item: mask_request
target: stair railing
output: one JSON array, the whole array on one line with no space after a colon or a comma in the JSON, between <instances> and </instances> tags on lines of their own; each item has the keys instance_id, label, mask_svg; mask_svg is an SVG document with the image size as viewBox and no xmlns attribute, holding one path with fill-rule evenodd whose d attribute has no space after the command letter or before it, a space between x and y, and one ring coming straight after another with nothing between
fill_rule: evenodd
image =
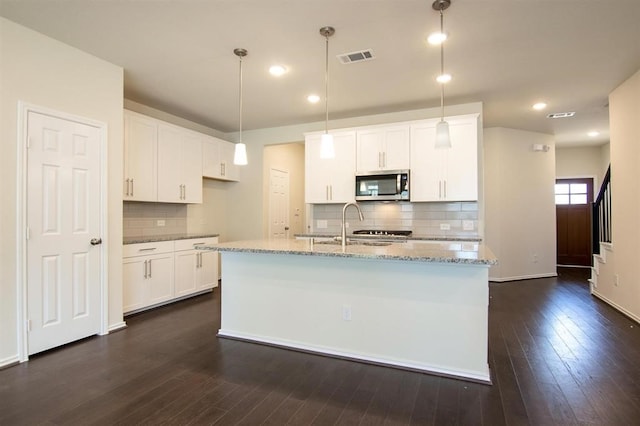
<instances>
[{"instance_id":1,"label":"stair railing","mask_svg":"<svg viewBox=\"0 0 640 426\"><path fill-rule=\"evenodd\" d=\"M602 242L611 243L611 167L609 166L604 178L598 195L593 203L593 254L600 254L600 243Z\"/></svg>"}]
</instances>

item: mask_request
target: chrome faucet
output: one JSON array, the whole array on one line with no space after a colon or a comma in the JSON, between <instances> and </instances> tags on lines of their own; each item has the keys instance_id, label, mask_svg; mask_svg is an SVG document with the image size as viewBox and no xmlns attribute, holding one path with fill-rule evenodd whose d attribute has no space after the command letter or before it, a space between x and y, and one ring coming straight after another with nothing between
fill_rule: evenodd
<instances>
[{"instance_id":1,"label":"chrome faucet","mask_svg":"<svg viewBox=\"0 0 640 426\"><path fill-rule=\"evenodd\" d=\"M364 217L358 204L354 202L349 202L344 205L342 213L341 236L341 244L343 249L347 248L346 247L346 211L349 206L353 206L357 209L359 216L360 221L364 221Z\"/></svg>"}]
</instances>

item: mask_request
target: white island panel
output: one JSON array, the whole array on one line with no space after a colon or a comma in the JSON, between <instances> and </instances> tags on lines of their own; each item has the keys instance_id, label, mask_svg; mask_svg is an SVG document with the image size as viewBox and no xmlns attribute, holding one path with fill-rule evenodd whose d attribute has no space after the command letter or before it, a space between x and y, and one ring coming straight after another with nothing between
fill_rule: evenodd
<instances>
[{"instance_id":1,"label":"white island panel","mask_svg":"<svg viewBox=\"0 0 640 426\"><path fill-rule=\"evenodd\" d=\"M288 254L222 251L222 313L220 335L352 358L485 382L490 382L487 358L488 324L488 265L426 262L350 257L310 256ZM345 311L350 311L351 320L344 320Z\"/></svg>"}]
</instances>

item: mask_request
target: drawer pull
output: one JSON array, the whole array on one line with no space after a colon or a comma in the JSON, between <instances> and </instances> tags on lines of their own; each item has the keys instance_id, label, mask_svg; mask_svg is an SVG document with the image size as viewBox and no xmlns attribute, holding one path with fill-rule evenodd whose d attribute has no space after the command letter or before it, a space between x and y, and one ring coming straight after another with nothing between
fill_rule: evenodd
<instances>
[{"instance_id":1,"label":"drawer pull","mask_svg":"<svg viewBox=\"0 0 640 426\"><path fill-rule=\"evenodd\" d=\"M149 248L139 249L140 252L145 251L152 251L158 249L155 247L151 247L153 248Z\"/></svg>"}]
</instances>

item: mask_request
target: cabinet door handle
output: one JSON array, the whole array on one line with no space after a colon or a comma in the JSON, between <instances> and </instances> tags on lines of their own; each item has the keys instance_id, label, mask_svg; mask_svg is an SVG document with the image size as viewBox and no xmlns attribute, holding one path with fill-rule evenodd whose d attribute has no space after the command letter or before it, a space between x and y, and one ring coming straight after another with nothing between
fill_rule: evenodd
<instances>
[{"instance_id":1,"label":"cabinet door handle","mask_svg":"<svg viewBox=\"0 0 640 426\"><path fill-rule=\"evenodd\" d=\"M221 176L225 176L226 172L226 166L225 162L222 162L221 165Z\"/></svg>"},{"instance_id":2,"label":"cabinet door handle","mask_svg":"<svg viewBox=\"0 0 640 426\"><path fill-rule=\"evenodd\" d=\"M128 196L129 196L129 183L130 179L128 178L126 179L125 180L125 186L126 184L125 195Z\"/></svg>"},{"instance_id":3,"label":"cabinet door handle","mask_svg":"<svg viewBox=\"0 0 640 426\"><path fill-rule=\"evenodd\" d=\"M383 161L383 167L384 167L388 166L386 164L386 152L384 152L382 153Z\"/></svg>"},{"instance_id":4,"label":"cabinet door handle","mask_svg":"<svg viewBox=\"0 0 640 426\"><path fill-rule=\"evenodd\" d=\"M379 153L378 158L378 164L379 168L382 167L382 163L381 156L382 158L381 154L383 153L379 152L378 155Z\"/></svg>"},{"instance_id":5,"label":"cabinet door handle","mask_svg":"<svg viewBox=\"0 0 640 426\"><path fill-rule=\"evenodd\" d=\"M145 260L144 263L144 278L146 279L148 277L147 270L147 262L149 261Z\"/></svg>"},{"instance_id":6,"label":"cabinet door handle","mask_svg":"<svg viewBox=\"0 0 640 426\"><path fill-rule=\"evenodd\" d=\"M444 182L444 197L447 198L447 182L446 180L442 181Z\"/></svg>"},{"instance_id":7,"label":"cabinet door handle","mask_svg":"<svg viewBox=\"0 0 640 426\"><path fill-rule=\"evenodd\" d=\"M199 267L202 268L202 253L200 253L202 252L198 253L199 261Z\"/></svg>"},{"instance_id":8,"label":"cabinet door handle","mask_svg":"<svg viewBox=\"0 0 640 426\"><path fill-rule=\"evenodd\" d=\"M325 188L325 198L328 202L329 198L329 185L326 185Z\"/></svg>"},{"instance_id":9,"label":"cabinet door handle","mask_svg":"<svg viewBox=\"0 0 640 426\"><path fill-rule=\"evenodd\" d=\"M131 187L130 196L134 196L134 179L132 178L130 179Z\"/></svg>"},{"instance_id":10,"label":"cabinet door handle","mask_svg":"<svg viewBox=\"0 0 640 426\"><path fill-rule=\"evenodd\" d=\"M186 200L186 184L183 184L183 199Z\"/></svg>"},{"instance_id":11,"label":"cabinet door handle","mask_svg":"<svg viewBox=\"0 0 640 426\"><path fill-rule=\"evenodd\" d=\"M333 200L332 185L329 186L330 194L330 200Z\"/></svg>"},{"instance_id":12,"label":"cabinet door handle","mask_svg":"<svg viewBox=\"0 0 640 426\"><path fill-rule=\"evenodd\" d=\"M148 278L151 278L152 276L152 260L150 260L152 259L148 260L149 271L148 272Z\"/></svg>"},{"instance_id":13,"label":"cabinet door handle","mask_svg":"<svg viewBox=\"0 0 640 426\"><path fill-rule=\"evenodd\" d=\"M439 198L442 198L442 181L439 180Z\"/></svg>"}]
</instances>

